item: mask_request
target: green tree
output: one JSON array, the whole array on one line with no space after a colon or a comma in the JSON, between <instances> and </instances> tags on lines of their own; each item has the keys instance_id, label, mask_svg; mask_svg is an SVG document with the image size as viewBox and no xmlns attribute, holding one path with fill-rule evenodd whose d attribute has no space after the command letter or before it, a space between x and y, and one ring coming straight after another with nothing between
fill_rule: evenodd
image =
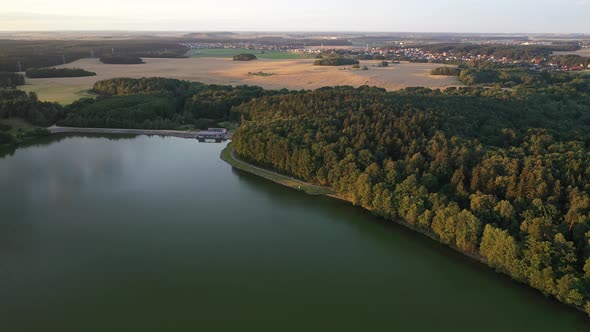
<instances>
[{"instance_id":1,"label":"green tree","mask_svg":"<svg viewBox=\"0 0 590 332\"><path fill-rule=\"evenodd\" d=\"M522 279L522 269L519 255L520 255L516 240L505 231L494 227L489 224L485 226L480 246L480 253L487 261L494 268L508 272L512 276L517 279Z\"/></svg>"},{"instance_id":2,"label":"green tree","mask_svg":"<svg viewBox=\"0 0 590 332\"><path fill-rule=\"evenodd\" d=\"M459 207L456 203L451 203L446 207L437 211L432 221L432 230L440 239L444 244L455 244L457 230L456 230L458 221L457 218L461 211ZM464 225L465 226L460 232L460 234L465 237L462 240L464 245L466 240L467 242L470 236L468 226ZM465 223L466 225L468 217L464 215Z\"/></svg>"},{"instance_id":3,"label":"green tree","mask_svg":"<svg viewBox=\"0 0 590 332\"><path fill-rule=\"evenodd\" d=\"M557 281L557 286L556 295L557 299L563 302L574 305L578 306L582 305L584 298L581 292L582 287L579 281L576 277L571 274L567 274Z\"/></svg>"},{"instance_id":4,"label":"green tree","mask_svg":"<svg viewBox=\"0 0 590 332\"><path fill-rule=\"evenodd\" d=\"M464 251L469 252L474 252L477 248L482 226L478 218L473 215L472 213L466 210L464 210L456 216L456 244L458 248Z\"/></svg>"}]
</instances>

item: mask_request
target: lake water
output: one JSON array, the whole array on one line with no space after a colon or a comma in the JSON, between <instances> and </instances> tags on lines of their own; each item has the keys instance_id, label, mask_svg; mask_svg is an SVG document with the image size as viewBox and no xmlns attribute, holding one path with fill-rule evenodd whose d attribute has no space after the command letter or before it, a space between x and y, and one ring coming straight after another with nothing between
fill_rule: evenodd
<instances>
[{"instance_id":1,"label":"lake water","mask_svg":"<svg viewBox=\"0 0 590 332\"><path fill-rule=\"evenodd\" d=\"M146 137L53 137L0 158L0 331L79 331L430 331L589 331L590 320L584 315L559 304L403 227L384 223L363 210L329 198L309 196L233 169L218 158L225 144L206 144L178 138Z\"/></svg>"}]
</instances>

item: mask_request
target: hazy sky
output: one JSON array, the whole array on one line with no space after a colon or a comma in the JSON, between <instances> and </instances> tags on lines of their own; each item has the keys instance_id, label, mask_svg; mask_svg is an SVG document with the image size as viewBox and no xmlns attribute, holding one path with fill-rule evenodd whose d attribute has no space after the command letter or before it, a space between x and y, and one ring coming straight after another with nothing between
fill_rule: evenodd
<instances>
[{"instance_id":1,"label":"hazy sky","mask_svg":"<svg viewBox=\"0 0 590 332\"><path fill-rule=\"evenodd\" d=\"M359 1L337 0L298 0L294 1L266 0L115 0L4 0L0 14L0 30L182 30L269 31L392 31L437 32L541 32L558 33L571 32L590 33L590 0L377 0Z\"/></svg>"}]
</instances>

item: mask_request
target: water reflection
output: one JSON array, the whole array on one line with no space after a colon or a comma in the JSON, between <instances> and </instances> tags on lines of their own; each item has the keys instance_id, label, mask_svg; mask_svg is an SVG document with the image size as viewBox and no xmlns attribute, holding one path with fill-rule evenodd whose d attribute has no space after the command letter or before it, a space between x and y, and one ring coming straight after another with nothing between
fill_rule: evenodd
<instances>
[{"instance_id":1,"label":"water reflection","mask_svg":"<svg viewBox=\"0 0 590 332\"><path fill-rule=\"evenodd\" d=\"M281 332L286 324L298 331L326 325L326 330L372 330L376 329L433 330L507 331L545 330L574 331L587 327L585 317L542 298L538 293L522 287L407 229L382 222L363 210L329 198L308 196L232 168L218 158L224 144L204 144L184 139L140 136L126 139L78 136L57 139L54 144L29 146L0 161L0 201L3 215L0 221L0 320L7 330L105 331L127 326L127 330L169 330L171 320L184 330L195 326L195 319L206 330L245 330L272 317Z\"/></svg>"}]
</instances>

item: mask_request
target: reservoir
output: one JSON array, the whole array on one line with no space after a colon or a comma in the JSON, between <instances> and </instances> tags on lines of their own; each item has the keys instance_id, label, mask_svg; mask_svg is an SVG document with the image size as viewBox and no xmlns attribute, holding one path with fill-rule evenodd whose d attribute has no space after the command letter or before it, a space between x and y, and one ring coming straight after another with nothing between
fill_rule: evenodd
<instances>
[{"instance_id":1,"label":"reservoir","mask_svg":"<svg viewBox=\"0 0 590 332\"><path fill-rule=\"evenodd\" d=\"M328 197L312 197L235 169L218 158L226 143L201 143L191 139L151 136L54 136L0 157L0 329L7 332L72 331L427 331L590 331L590 320L585 315L542 296L539 292L518 284L425 237L379 219L361 209Z\"/></svg>"}]
</instances>

